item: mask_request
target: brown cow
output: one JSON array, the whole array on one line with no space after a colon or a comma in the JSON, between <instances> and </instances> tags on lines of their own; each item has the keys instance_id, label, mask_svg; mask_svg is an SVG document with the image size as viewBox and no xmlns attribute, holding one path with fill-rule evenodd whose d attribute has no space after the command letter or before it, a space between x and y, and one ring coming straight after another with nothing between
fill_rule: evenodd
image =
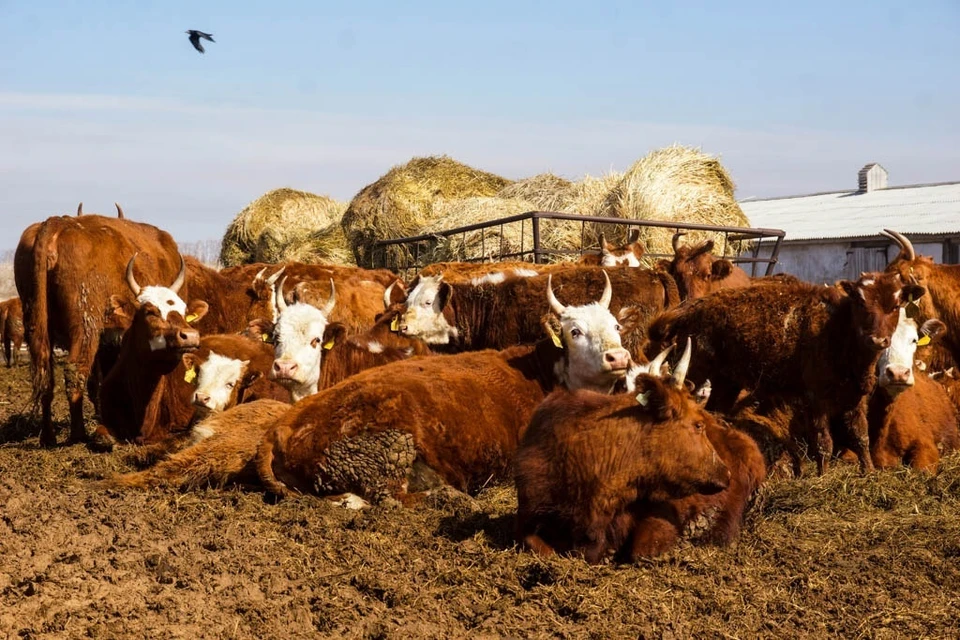
<instances>
[{"instance_id":1,"label":"brown cow","mask_svg":"<svg viewBox=\"0 0 960 640\"><path fill-rule=\"evenodd\" d=\"M475 350L533 343L541 336L540 319L547 310L545 300L548 278L552 277L558 291L571 303L582 304L597 297L609 277L615 292L610 306L617 317L624 319L629 307L641 311L630 315L638 325L638 331L627 335L625 347L637 354L645 338L644 328L659 312L676 304L678 300L676 285L670 276L661 272L637 268L605 268L571 265L548 276L541 275L526 278L510 277L501 282L490 282L478 285L470 283L449 283L438 277L421 277L407 297L406 308L399 326L401 334L423 338L430 346L447 345L450 350Z\"/></svg>"},{"instance_id":2,"label":"brown cow","mask_svg":"<svg viewBox=\"0 0 960 640\"><path fill-rule=\"evenodd\" d=\"M609 267L620 266L639 267L646 248L639 242L640 234L639 229L633 229L630 234L626 244L618 247L610 244L606 241L604 233L599 234L598 242L600 247L599 252L586 252L578 259L579 264Z\"/></svg>"},{"instance_id":3,"label":"brown cow","mask_svg":"<svg viewBox=\"0 0 960 640\"><path fill-rule=\"evenodd\" d=\"M21 300L17 297L0 302L0 342L2 342L3 354L7 367L12 367L19 364L21 347L24 339L24 328Z\"/></svg>"},{"instance_id":4,"label":"brown cow","mask_svg":"<svg viewBox=\"0 0 960 640\"><path fill-rule=\"evenodd\" d=\"M677 232L673 237L674 256L672 260L660 260L659 265L675 279L682 300L702 297L720 289L746 287L751 286L751 279L744 270L725 258L719 258L713 255L714 241L708 240L697 245L679 245L679 239L685 232Z\"/></svg>"},{"instance_id":5,"label":"brown cow","mask_svg":"<svg viewBox=\"0 0 960 640\"><path fill-rule=\"evenodd\" d=\"M609 281L599 302L580 307L565 307L556 300L549 282L545 293L553 314L547 322L558 339L497 351L487 351L402 360L360 373L297 403L268 434L258 453L258 470L267 489L280 494L293 490L323 495L358 494L364 499L378 501L393 497L406 500L423 489L423 477L437 478L459 490L474 492L508 468L519 439L535 407L554 387L585 388L608 392L625 373L630 357L621 346L615 319L607 309L612 295Z\"/></svg>"},{"instance_id":6,"label":"brown cow","mask_svg":"<svg viewBox=\"0 0 960 640\"><path fill-rule=\"evenodd\" d=\"M33 365L34 401L41 406L41 445L48 446L55 444L50 407L53 395L52 353L55 346L67 349L68 355L64 369L65 385L70 411L70 439L74 441L86 440L82 405L84 392L100 342L101 332L108 326L104 314L111 296L126 286L124 266L134 253L140 252L142 257L137 266L138 277L149 282L171 282L182 264L176 244L170 234L151 225L94 215L85 215L81 218L66 216L53 217L24 231L15 255L14 268L17 287L23 306L27 339Z\"/></svg>"},{"instance_id":7,"label":"brown cow","mask_svg":"<svg viewBox=\"0 0 960 640\"><path fill-rule=\"evenodd\" d=\"M584 390L555 392L539 406L521 440L514 464L518 499L517 538L524 546L544 556L569 552L582 553L588 562L597 563L611 551L618 551L627 539L628 508L637 501L679 498L695 493L712 494L727 488L731 474L707 438L707 431L716 419L702 409L683 384L690 353L690 342L672 379L642 373L634 376L630 393L610 396ZM659 371L659 356L649 369Z\"/></svg>"},{"instance_id":8,"label":"brown cow","mask_svg":"<svg viewBox=\"0 0 960 640\"><path fill-rule=\"evenodd\" d=\"M111 449L115 440L150 442L162 440L169 435L171 425L188 425L194 411L189 400L193 390L184 378L183 353L197 349L200 343L199 332L187 324L198 320L208 311L206 302L194 300L188 306L177 294L185 279L185 265L181 261L181 271L171 286L140 286L134 276L135 254L127 264L126 281L137 301L131 304L126 297L115 295L111 297L112 315L123 316L130 328L124 333L118 361L103 381L101 397L102 424L96 430L93 445L99 449ZM178 375L169 375L179 368Z\"/></svg>"},{"instance_id":9,"label":"brown cow","mask_svg":"<svg viewBox=\"0 0 960 640\"><path fill-rule=\"evenodd\" d=\"M916 285L904 285L897 274L865 274L856 282L843 281L833 288L801 283L771 283L761 287L722 290L703 298L689 301L665 313L650 326L651 348L692 336L702 356L690 372L694 381L713 380L712 408L729 413L743 389L762 402L775 400L804 405L820 473L824 472L834 447L829 425L832 418L841 419L843 428L851 433L852 445L864 470L871 469L866 415L867 401L876 379L875 369L881 351L888 347L898 322L901 304L924 295L924 289Z\"/></svg>"}]
</instances>

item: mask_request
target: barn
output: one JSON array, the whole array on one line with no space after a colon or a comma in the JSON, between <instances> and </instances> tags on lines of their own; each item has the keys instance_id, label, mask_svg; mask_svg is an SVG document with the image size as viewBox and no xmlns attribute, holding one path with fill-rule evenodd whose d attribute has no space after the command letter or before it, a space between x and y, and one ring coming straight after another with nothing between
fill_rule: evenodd
<instances>
[{"instance_id":1,"label":"barn","mask_svg":"<svg viewBox=\"0 0 960 640\"><path fill-rule=\"evenodd\" d=\"M807 281L831 283L839 279L856 279L861 272L881 270L899 251L897 245L878 233L885 227L901 232L913 242L918 254L932 256L937 263L960 264L960 182L955 182L889 187L887 170L878 163L870 163L858 172L857 189L851 190L764 199L746 199L739 203L754 227L784 229L786 235L780 249L775 273L791 273ZM773 249L773 242L761 244L761 256L769 256Z\"/></svg>"}]
</instances>

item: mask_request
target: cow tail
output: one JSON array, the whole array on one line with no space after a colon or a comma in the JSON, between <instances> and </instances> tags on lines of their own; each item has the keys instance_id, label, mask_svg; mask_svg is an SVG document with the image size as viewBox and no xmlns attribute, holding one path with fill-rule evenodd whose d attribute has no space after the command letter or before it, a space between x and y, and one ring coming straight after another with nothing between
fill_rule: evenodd
<instances>
[{"instance_id":1,"label":"cow tail","mask_svg":"<svg viewBox=\"0 0 960 640\"><path fill-rule=\"evenodd\" d=\"M56 242L59 232L47 233L47 225L43 225L35 240L33 273L35 278L34 287L34 299L29 306L29 316L27 320L31 330L29 334L29 345L32 367L33 391L32 402L36 408L45 394L52 394L53 388L52 365L52 352L48 324L48 272L56 265L57 259Z\"/></svg>"}]
</instances>

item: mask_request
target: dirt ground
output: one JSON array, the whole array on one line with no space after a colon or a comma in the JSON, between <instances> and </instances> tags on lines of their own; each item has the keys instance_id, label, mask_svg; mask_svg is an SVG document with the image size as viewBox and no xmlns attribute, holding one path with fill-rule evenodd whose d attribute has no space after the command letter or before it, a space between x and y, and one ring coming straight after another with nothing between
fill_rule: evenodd
<instances>
[{"instance_id":1,"label":"dirt ground","mask_svg":"<svg viewBox=\"0 0 960 640\"><path fill-rule=\"evenodd\" d=\"M37 448L37 423L24 415L29 397L29 369L26 365L0 373L0 636L30 638L570 637L754 638L759 637L958 637L960 602L960 457L949 458L936 479L905 470L860 477L851 466L838 464L823 478L811 477L766 485L752 510L739 544L725 549L684 546L665 557L635 566L589 566L575 558L544 562L513 547L511 535L515 496L510 487L492 487L472 502L454 501L413 510L348 511L313 498L288 499L272 505L258 492L235 489L194 492L101 490L94 481L130 468L124 461L133 448L97 455L78 445L47 451ZM66 406L59 388L55 416L66 428Z\"/></svg>"}]
</instances>

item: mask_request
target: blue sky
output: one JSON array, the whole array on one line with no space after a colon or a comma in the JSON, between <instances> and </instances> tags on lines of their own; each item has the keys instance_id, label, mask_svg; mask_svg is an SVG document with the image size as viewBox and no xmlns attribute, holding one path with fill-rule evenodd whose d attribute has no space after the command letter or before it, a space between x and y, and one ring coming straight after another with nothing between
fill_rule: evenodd
<instances>
[{"instance_id":1,"label":"blue sky","mask_svg":"<svg viewBox=\"0 0 960 640\"><path fill-rule=\"evenodd\" d=\"M676 3L490 2L161 2L153 3L0 1L0 192L0 250L12 248L25 225L50 215L71 212L82 199L86 210L109 212L117 199L132 218L161 225L183 241L220 237L230 218L268 188L290 186L347 199L390 167L417 155L445 153L470 164L514 178L549 170L574 178L624 168L653 148L680 141L720 155L738 184L738 197L782 195L853 187L861 165L879 161L890 171L892 184L960 180L960 37L960 4L953 0L914 3L908 10L903 2L680 2ZM185 29L209 30L216 40L202 57L189 46Z\"/></svg>"}]
</instances>

